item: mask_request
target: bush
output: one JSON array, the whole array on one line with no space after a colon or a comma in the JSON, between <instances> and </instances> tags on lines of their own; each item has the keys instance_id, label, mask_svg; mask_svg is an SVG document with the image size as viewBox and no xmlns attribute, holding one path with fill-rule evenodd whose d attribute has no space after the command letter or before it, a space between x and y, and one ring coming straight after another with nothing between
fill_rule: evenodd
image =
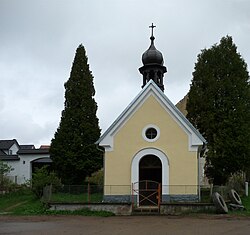
<instances>
[{"instance_id":1,"label":"bush","mask_svg":"<svg viewBox=\"0 0 250 235\"><path fill-rule=\"evenodd\" d=\"M232 175L229 179L226 185L229 189L234 189L235 191L241 195L244 194L245 178L243 174L244 173L236 173Z\"/></svg>"},{"instance_id":2,"label":"bush","mask_svg":"<svg viewBox=\"0 0 250 235\"><path fill-rule=\"evenodd\" d=\"M0 191L8 192L11 191L11 190L15 184L10 180L6 177L6 174L13 170L7 163L0 161Z\"/></svg>"},{"instance_id":3,"label":"bush","mask_svg":"<svg viewBox=\"0 0 250 235\"><path fill-rule=\"evenodd\" d=\"M32 190L36 197L40 199L43 195L43 190L45 186L51 185L54 187L52 188L57 188L61 186L61 183L59 179L54 172L49 172L46 165L38 170L37 168L34 174L33 172L31 184L32 186Z\"/></svg>"},{"instance_id":4,"label":"bush","mask_svg":"<svg viewBox=\"0 0 250 235\"><path fill-rule=\"evenodd\" d=\"M93 173L92 173L90 177L86 177L86 182L93 184L99 185L103 185L104 183L104 172L103 168L99 170Z\"/></svg>"},{"instance_id":5,"label":"bush","mask_svg":"<svg viewBox=\"0 0 250 235\"><path fill-rule=\"evenodd\" d=\"M10 192L15 191L16 185L17 184L15 184L10 180L6 177L4 175L2 178L1 176L0 183L0 192L4 193L8 193Z\"/></svg>"}]
</instances>

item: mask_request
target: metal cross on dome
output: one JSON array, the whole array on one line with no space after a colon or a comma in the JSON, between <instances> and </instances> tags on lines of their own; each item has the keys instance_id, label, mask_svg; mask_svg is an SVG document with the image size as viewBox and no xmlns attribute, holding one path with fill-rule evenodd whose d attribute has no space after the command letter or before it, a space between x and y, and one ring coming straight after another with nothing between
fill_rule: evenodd
<instances>
[{"instance_id":1,"label":"metal cross on dome","mask_svg":"<svg viewBox=\"0 0 250 235\"><path fill-rule=\"evenodd\" d=\"M157 26L153 25L153 22L151 26L148 27L151 28L152 28L152 35L151 35L153 38L153 29Z\"/></svg>"}]
</instances>

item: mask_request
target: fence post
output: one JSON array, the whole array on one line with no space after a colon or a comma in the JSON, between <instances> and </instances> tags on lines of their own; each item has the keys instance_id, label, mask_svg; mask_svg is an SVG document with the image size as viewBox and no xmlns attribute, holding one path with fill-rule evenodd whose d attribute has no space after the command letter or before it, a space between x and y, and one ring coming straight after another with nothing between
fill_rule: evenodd
<instances>
[{"instance_id":1,"label":"fence post","mask_svg":"<svg viewBox=\"0 0 250 235\"><path fill-rule=\"evenodd\" d=\"M213 191L213 184L211 182L210 187L210 197L212 197Z\"/></svg>"},{"instance_id":2,"label":"fence post","mask_svg":"<svg viewBox=\"0 0 250 235\"><path fill-rule=\"evenodd\" d=\"M42 200L44 200L45 202L46 198L46 186L43 187Z\"/></svg>"},{"instance_id":3,"label":"fence post","mask_svg":"<svg viewBox=\"0 0 250 235\"><path fill-rule=\"evenodd\" d=\"M245 182L245 195L248 196L249 189L248 188L248 182Z\"/></svg>"},{"instance_id":4,"label":"fence post","mask_svg":"<svg viewBox=\"0 0 250 235\"><path fill-rule=\"evenodd\" d=\"M199 182L198 187L198 200L200 203L201 199L201 186Z\"/></svg>"},{"instance_id":5,"label":"fence post","mask_svg":"<svg viewBox=\"0 0 250 235\"><path fill-rule=\"evenodd\" d=\"M132 182L132 194L131 192L132 196L131 200L132 204L132 212L134 209L134 191L133 193L134 189L133 184Z\"/></svg>"},{"instance_id":6,"label":"fence post","mask_svg":"<svg viewBox=\"0 0 250 235\"><path fill-rule=\"evenodd\" d=\"M49 195L48 200L51 201L52 191L52 184L50 184L49 187Z\"/></svg>"},{"instance_id":7,"label":"fence post","mask_svg":"<svg viewBox=\"0 0 250 235\"><path fill-rule=\"evenodd\" d=\"M90 203L90 184L88 182L88 203Z\"/></svg>"},{"instance_id":8,"label":"fence post","mask_svg":"<svg viewBox=\"0 0 250 235\"><path fill-rule=\"evenodd\" d=\"M158 212L160 212L160 208L161 198L161 185L159 182L158 187Z\"/></svg>"}]
</instances>

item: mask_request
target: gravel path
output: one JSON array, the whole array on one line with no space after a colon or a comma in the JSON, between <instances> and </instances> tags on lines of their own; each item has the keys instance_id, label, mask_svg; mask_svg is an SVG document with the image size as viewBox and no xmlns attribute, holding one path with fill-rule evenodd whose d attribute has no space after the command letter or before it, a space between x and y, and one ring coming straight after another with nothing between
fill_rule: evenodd
<instances>
[{"instance_id":1,"label":"gravel path","mask_svg":"<svg viewBox=\"0 0 250 235\"><path fill-rule=\"evenodd\" d=\"M216 234L220 235L224 234L229 235L246 235L250 234L250 218L225 216L212 216L201 215L197 216L145 216L125 216L103 217L66 216L0 216L0 234L23 235L42 235L69 234L73 235L84 234L100 234L105 235L116 234L123 235L127 234L150 235L160 234L171 235L197 235L195 234L210 235Z\"/></svg>"}]
</instances>

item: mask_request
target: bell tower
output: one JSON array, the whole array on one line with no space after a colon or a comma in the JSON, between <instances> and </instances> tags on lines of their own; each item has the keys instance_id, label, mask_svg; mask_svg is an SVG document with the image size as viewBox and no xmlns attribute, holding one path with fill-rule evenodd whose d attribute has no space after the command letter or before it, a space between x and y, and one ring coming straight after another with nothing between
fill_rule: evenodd
<instances>
[{"instance_id":1,"label":"bell tower","mask_svg":"<svg viewBox=\"0 0 250 235\"><path fill-rule=\"evenodd\" d=\"M151 38L150 36L151 44L147 51L144 52L142 56L142 60L143 66L139 68L140 73L143 75L143 83L142 88L152 79L158 86L163 92L164 90L163 79L164 75L167 71L166 67L162 65L164 64L164 62L162 54L160 51L158 51L154 45L154 41L155 37L153 35L153 31L156 26L153 25L153 22L151 26L148 26L152 29Z\"/></svg>"}]
</instances>

